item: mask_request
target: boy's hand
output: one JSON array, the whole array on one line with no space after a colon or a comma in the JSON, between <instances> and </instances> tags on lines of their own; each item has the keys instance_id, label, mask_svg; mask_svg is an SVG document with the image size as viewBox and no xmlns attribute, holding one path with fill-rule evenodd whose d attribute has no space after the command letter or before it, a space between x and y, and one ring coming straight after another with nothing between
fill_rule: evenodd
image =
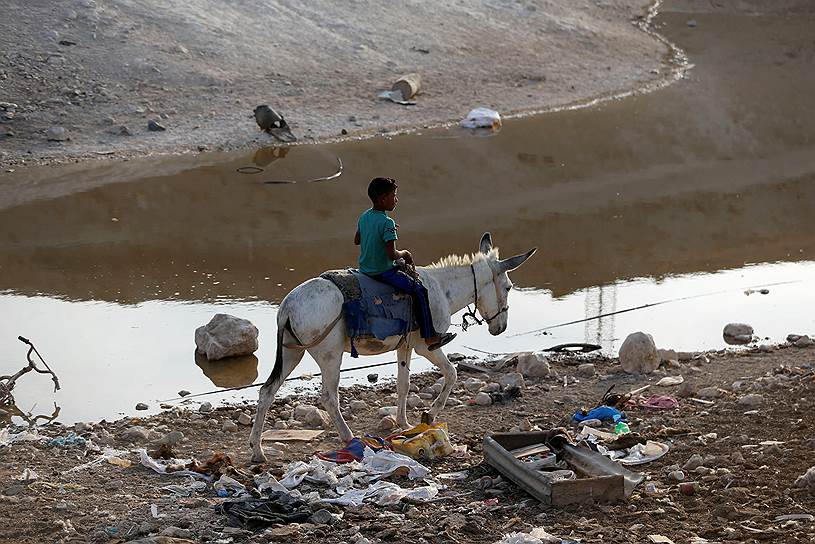
<instances>
[{"instance_id":1,"label":"boy's hand","mask_svg":"<svg viewBox=\"0 0 815 544\"><path fill-rule=\"evenodd\" d=\"M413 258L411 253L407 250L402 250L398 253L400 253L400 257L404 259L407 264L414 264Z\"/></svg>"}]
</instances>

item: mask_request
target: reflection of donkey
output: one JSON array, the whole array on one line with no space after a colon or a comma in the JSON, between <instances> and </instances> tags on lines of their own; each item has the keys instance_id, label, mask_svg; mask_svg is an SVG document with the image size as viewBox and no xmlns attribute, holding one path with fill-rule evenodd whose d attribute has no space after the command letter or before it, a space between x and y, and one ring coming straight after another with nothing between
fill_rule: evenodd
<instances>
[{"instance_id":1,"label":"reflection of donkey","mask_svg":"<svg viewBox=\"0 0 815 544\"><path fill-rule=\"evenodd\" d=\"M330 280L315 277L296 287L282 301L278 313L277 356L271 375L260 390L257 413L250 437L254 463L266 461L261 444L261 436L267 412L280 386L298 364L307 349L322 371L322 404L332 419L342 441L347 443L353 436L339 409L338 391L342 353L351 349L342 317L343 294ZM507 274L525 262L537 249L500 261L497 249L493 248L490 233L485 233L480 241L480 252L470 256L451 256L434 265L416 269L428 291L435 330L442 333L449 328L451 316L469 304L475 303L478 311L487 323L491 334L498 335L507 328L508 293L512 285ZM404 337L395 336L380 340L355 339L354 344L360 355L374 355L396 350L398 359L397 402L397 424L404 429L409 427L406 416L406 400L409 388L409 365L413 349L438 367L444 378L443 389L430 408L429 415L433 419L445 405L456 379L456 370L441 350L428 351L417 330Z\"/></svg>"}]
</instances>

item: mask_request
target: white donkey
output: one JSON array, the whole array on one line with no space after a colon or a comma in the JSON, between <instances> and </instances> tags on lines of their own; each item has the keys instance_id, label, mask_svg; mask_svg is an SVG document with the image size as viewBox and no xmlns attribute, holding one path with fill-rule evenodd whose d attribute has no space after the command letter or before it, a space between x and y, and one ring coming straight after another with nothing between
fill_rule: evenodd
<instances>
[{"instance_id":1,"label":"white donkey","mask_svg":"<svg viewBox=\"0 0 815 544\"><path fill-rule=\"evenodd\" d=\"M339 409L338 390L343 352L350 352L350 343L342 314L343 294L330 280L314 277L294 288L282 301L277 316L278 331L276 361L270 376L260 390L257 412L250 438L253 454L252 461L258 463L267 461L261 445L261 437L266 415L280 386L308 351L320 367L322 375L321 403L332 419L343 443L354 437ZM469 256L450 256L431 266L416 268L428 292L435 330L440 333L449 329L452 315L473 302L493 335L501 334L507 327L508 295L512 285L507 273L521 266L537 249L500 261L497 248L493 248L490 234L485 232L480 243L480 252ZM397 424L403 429L409 428L406 413L406 401L409 389L409 372L412 349L439 368L444 378L444 387L429 409L430 420L434 419L444 406L457 378L456 370L441 349L430 351L416 330L405 336L392 336L381 341L376 339L355 339L354 344L360 355L376 355L396 350L398 363L397 394Z\"/></svg>"}]
</instances>

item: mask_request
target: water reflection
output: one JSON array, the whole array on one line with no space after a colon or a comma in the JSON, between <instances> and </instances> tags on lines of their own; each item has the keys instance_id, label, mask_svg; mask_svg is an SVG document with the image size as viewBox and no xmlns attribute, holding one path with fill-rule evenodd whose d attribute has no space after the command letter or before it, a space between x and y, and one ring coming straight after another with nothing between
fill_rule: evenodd
<instances>
[{"instance_id":1,"label":"water reflection","mask_svg":"<svg viewBox=\"0 0 815 544\"><path fill-rule=\"evenodd\" d=\"M258 378L258 358L254 355L239 357L231 357L215 361L210 361L203 355L195 353L195 364L201 369L204 374L215 386L224 388L233 387L238 387L251 384Z\"/></svg>"}]
</instances>

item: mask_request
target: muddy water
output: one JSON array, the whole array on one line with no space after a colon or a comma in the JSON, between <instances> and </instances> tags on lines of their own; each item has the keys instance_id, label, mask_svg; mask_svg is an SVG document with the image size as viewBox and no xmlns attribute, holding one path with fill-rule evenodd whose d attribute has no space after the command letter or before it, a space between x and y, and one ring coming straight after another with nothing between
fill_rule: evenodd
<instances>
[{"instance_id":1,"label":"muddy water","mask_svg":"<svg viewBox=\"0 0 815 544\"><path fill-rule=\"evenodd\" d=\"M658 18L661 31L685 50L694 66L685 79L658 92L586 108L507 122L499 135L481 138L457 129L384 139L240 154L218 154L37 171L0 178L0 371L14 371L23 364L24 350L14 339L19 333L32 338L59 373L65 389L53 396L46 378L26 376L15 393L22 409L50 413L55 398L65 422L131 413L136 402L156 403L183 389L199 391L242 384L267 375L273 363L275 307L289 289L326 269L353 265L357 254L352 242L356 217L367 205L364 189L372 175L390 175L400 180L400 203L395 213L402 242L420 262L474 250L482 232L489 229L505 256L537 245L539 253L515 274L509 330L496 339L480 328L460 335L451 350L466 352L465 346L491 351L535 349L566 341L595 341L611 352L630 331L646 329L665 347L696 349L722 346L721 327L730 320L749 321L761 335L778 342L790 331L814 332L815 221L815 105L812 101L815 14L802 7L796 14L700 12L669 3ZM249 317L262 331L257 357L225 367L194 360L193 332L216 311ZM521 332L648 303L690 296L694 298L549 331L545 337ZM263 180L316 178L334 171L339 156L345 171L338 182L268 186ZM745 289L769 284L770 294L745 295ZM265 171L254 175L237 173L240 166L259 166ZM347 367L390 359L381 357L344 362ZM307 358L300 370L316 371Z\"/></svg>"}]
</instances>

